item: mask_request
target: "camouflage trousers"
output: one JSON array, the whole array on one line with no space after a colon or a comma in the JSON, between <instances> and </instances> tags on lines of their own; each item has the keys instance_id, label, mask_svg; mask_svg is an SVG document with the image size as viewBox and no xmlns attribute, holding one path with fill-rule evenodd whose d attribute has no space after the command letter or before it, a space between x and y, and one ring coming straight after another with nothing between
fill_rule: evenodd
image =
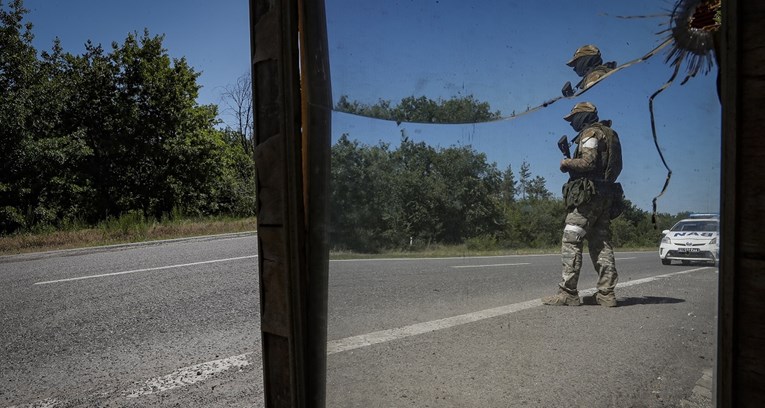
<instances>
[{"instance_id":1,"label":"camouflage trousers","mask_svg":"<svg viewBox=\"0 0 765 408\"><path fill-rule=\"evenodd\" d=\"M613 293L618 279L611 240L610 221L610 213L611 199L597 195L588 202L579 206L568 213L562 239L562 279L559 285L561 289L572 294L578 294L577 286L582 263L583 241L587 239L590 256L599 277L597 285L598 291L603 294Z\"/></svg>"}]
</instances>

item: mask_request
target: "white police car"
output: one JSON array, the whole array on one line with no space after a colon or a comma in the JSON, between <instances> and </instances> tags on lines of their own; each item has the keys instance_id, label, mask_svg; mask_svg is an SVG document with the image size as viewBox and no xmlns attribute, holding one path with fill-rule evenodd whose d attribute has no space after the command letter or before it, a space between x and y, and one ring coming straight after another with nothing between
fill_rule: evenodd
<instances>
[{"instance_id":1,"label":"white police car","mask_svg":"<svg viewBox=\"0 0 765 408\"><path fill-rule=\"evenodd\" d=\"M661 241L659 254L662 264L669 265L674 260L681 261L684 265L693 262L703 262L715 265L719 258L719 217L715 214L691 214L689 218L681 220L670 229L662 232L664 236Z\"/></svg>"}]
</instances>

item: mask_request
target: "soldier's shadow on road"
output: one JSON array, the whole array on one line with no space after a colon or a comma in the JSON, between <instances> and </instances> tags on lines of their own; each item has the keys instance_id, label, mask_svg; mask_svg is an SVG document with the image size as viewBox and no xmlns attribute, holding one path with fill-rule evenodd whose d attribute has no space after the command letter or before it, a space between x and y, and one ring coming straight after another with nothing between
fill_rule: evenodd
<instances>
[{"instance_id":1,"label":"soldier's shadow on road","mask_svg":"<svg viewBox=\"0 0 765 408\"><path fill-rule=\"evenodd\" d=\"M617 297L617 304L619 307L639 305L668 304L673 304L685 302L685 300L676 298L651 296L643 296L641 297ZM585 305L597 305L595 299L589 296L583 299Z\"/></svg>"}]
</instances>

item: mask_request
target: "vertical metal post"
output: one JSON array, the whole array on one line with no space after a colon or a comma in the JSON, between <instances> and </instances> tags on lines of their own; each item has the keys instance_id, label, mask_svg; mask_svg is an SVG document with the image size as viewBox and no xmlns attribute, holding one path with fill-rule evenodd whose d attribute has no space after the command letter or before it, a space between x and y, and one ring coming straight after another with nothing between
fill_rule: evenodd
<instances>
[{"instance_id":1,"label":"vertical metal post","mask_svg":"<svg viewBox=\"0 0 765 408\"><path fill-rule=\"evenodd\" d=\"M323 1L284 0L250 0L250 16L255 154L258 177L258 250L265 399L266 407L323 407L325 402L327 283L328 264L327 221L328 207L331 95L324 9Z\"/></svg>"}]
</instances>

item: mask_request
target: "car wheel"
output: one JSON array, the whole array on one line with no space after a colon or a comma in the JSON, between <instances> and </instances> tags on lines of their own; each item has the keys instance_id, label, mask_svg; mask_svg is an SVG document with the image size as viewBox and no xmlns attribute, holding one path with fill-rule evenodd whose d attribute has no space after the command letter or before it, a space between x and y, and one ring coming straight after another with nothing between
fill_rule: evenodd
<instances>
[{"instance_id":1,"label":"car wheel","mask_svg":"<svg viewBox=\"0 0 765 408\"><path fill-rule=\"evenodd\" d=\"M664 265L669 265L671 264L671 260L669 259L661 259L661 263Z\"/></svg>"}]
</instances>

